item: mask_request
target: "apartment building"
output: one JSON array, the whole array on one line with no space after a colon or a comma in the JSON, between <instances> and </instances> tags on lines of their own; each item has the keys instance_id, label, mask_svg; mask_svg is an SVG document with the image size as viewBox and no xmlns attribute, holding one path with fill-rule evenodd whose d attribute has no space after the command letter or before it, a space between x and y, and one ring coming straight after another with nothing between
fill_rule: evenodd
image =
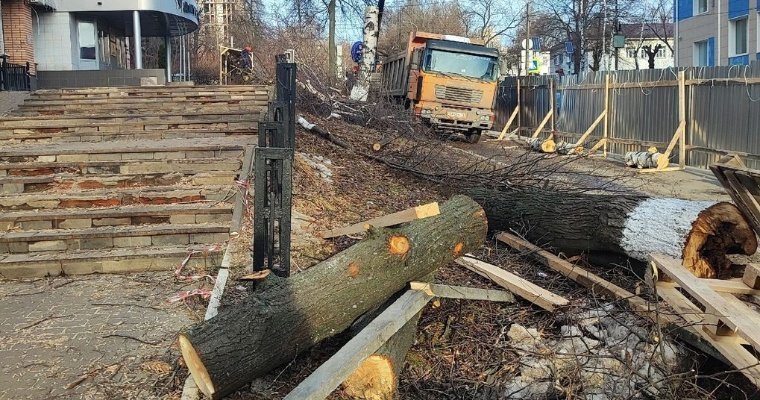
<instances>
[{"instance_id":1,"label":"apartment building","mask_svg":"<svg viewBox=\"0 0 760 400\"><path fill-rule=\"evenodd\" d=\"M120 71L133 70L142 70L142 37L165 37L167 53L171 51L171 38L195 31L198 27L199 11L194 0L0 0L0 49L10 63L25 65L29 62L31 74L38 87L121 85L139 83L140 73L127 74Z\"/></svg>"},{"instance_id":2,"label":"apartment building","mask_svg":"<svg viewBox=\"0 0 760 400\"><path fill-rule=\"evenodd\" d=\"M747 65L760 57L760 34L758 12L759 0L676 0L674 13L676 21L676 65L680 67L704 66Z\"/></svg>"}]
</instances>

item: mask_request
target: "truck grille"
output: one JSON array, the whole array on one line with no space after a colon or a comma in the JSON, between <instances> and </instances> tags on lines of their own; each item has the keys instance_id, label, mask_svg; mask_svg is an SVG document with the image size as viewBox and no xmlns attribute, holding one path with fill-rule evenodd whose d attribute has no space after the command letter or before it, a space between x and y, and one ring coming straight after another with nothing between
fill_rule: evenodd
<instances>
[{"instance_id":1,"label":"truck grille","mask_svg":"<svg viewBox=\"0 0 760 400\"><path fill-rule=\"evenodd\" d=\"M445 100L463 103L468 103L475 104L480 103L483 95L483 91L463 88L440 85L435 85L435 95L438 100Z\"/></svg>"}]
</instances>

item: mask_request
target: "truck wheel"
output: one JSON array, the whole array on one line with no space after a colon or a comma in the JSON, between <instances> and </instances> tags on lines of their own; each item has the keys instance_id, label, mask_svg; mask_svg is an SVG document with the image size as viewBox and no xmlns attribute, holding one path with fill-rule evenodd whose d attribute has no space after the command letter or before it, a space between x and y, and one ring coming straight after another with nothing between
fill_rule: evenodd
<instances>
[{"instance_id":1,"label":"truck wheel","mask_svg":"<svg viewBox=\"0 0 760 400\"><path fill-rule=\"evenodd\" d=\"M476 131L472 133L471 133L466 136L467 140L467 142L473 144L478 143L481 135L480 131Z\"/></svg>"}]
</instances>

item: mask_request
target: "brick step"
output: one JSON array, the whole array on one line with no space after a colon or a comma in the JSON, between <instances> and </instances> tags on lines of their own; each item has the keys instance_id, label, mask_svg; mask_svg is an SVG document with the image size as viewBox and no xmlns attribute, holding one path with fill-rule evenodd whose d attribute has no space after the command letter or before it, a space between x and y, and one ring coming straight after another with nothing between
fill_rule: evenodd
<instances>
[{"instance_id":1,"label":"brick step","mask_svg":"<svg viewBox=\"0 0 760 400\"><path fill-rule=\"evenodd\" d=\"M38 193L51 191L72 190L83 190L107 188L116 189L145 187L150 186L167 186L174 185L197 186L222 185L233 185L238 175L238 171L213 171L194 174L173 173L165 174L117 174L86 176L71 174L64 174L29 176L10 176L0 177L0 193L6 194L17 193Z\"/></svg>"},{"instance_id":2,"label":"brick step","mask_svg":"<svg viewBox=\"0 0 760 400\"><path fill-rule=\"evenodd\" d=\"M199 202L223 202L230 201L234 196L237 189L233 186L216 185L200 187L163 186L132 189L124 189L117 191L110 189L81 190L74 193L56 193L6 194L0 195L0 211L64 208L82 208L111 207L141 204L169 204Z\"/></svg>"},{"instance_id":3,"label":"brick step","mask_svg":"<svg viewBox=\"0 0 760 400\"><path fill-rule=\"evenodd\" d=\"M231 171L236 172L240 170L242 162L238 159L200 158L196 159L188 158L187 159L149 160L94 161L44 162L12 163L0 163L0 177L39 176L62 174L79 175L83 176L117 174L133 175L164 174L172 173L195 174L206 172L216 172Z\"/></svg>"},{"instance_id":4,"label":"brick step","mask_svg":"<svg viewBox=\"0 0 760 400\"><path fill-rule=\"evenodd\" d=\"M247 127L242 129L229 129L225 128L209 129L181 129L159 130L142 130L119 132L88 132L59 134L61 133L34 132L16 133L10 138L6 135L0 134L0 145L18 144L73 143L91 143L121 141L149 141L171 139L221 138L226 136L233 137L240 137L256 135L256 128Z\"/></svg>"},{"instance_id":5,"label":"brick step","mask_svg":"<svg viewBox=\"0 0 760 400\"><path fill-rule=\"evenodd\" d=\"M222 95L206 98L175 98L170 102L163 98L129 97L96 98L70 99L41 99L33 96L26 99L20 106L21 108L30 107L51 107L84 108L96 105L115 107L146 106L160 106L170 103L181 105L211 105L234 104L244 105L247 104L253 105L266 106L269 100L269 95L255 95L242 94L238 95Z\"/></svg>"},{"instance_id":6,"label":"brick step","mask_svg":"<svg viewBox=\"0 0 760 400\"><path fill-rule=\"evenodd\" d=\"M195 246L176 246L124 248L119 248L100 250L88 250L64 253L58 252L41 252L33 253L0 255L0 277L8 279L31 278L62 275L76 275L98 273L129 273L151 271L167 271L176 268L188 255L193 254L185 269L199 268L209 270L219 266L223 257L224 246L212 245Z\"/></svg>"},{"instance_id":7,"label":"brick step","mask_svg":"<svg viewBox=\"0 0 760 400\"><path fill-rule=\"evenodd\" d=\"M123 113L108 115L102 115L95 112L90 114L61 118L51 118L47 116L19 116L15 117L9 116L0 118L0 127L9 128L38 127L77 126L97 126L103 123L113 124L130 123L160 123L167 124L198 120L214 121L219 120L249 120L253 114L257 117L262 109L255 109L250 111L219 111L211 113L200 114L183 110L171 113L157 110L139 114L127 114Z\"/></svg>"},{"instance_id":8,"label":"brick step","mask_svg":"<svg viewBox=\"0 0 760 400\"><path fill-rule=\"evenodd\" d=\"M104 226L80 229L38 230L0 233L0 253L16 254L49 251L59 251L63 252L83 250L93 250L115 248L187 245L226 242L229 238L229 223L209 223L195 224L160 224L133 226Z\"/></svg>"},{"instance_id":9,"label":"brick step","mask_svg":"<svg viewBox=\"0 0 760 400\"><path fill-rule=\"evenodd\" d=\"M70 88L50 89L39 89L32 94L37 95L74 94L82 95L95 94L116 94L139 93L183 93L187 92L208 93L231 93L244 92L267 93L271 90L271 86L263 85L196 85L192 86L131 86L109 87Z\"/></svg>"},{"instance_id":10,"label":"brick step","mask_svg":"<svg viewBox=\"0 0 760 400\"><path fill-rule=\"evenodd\" d=\"M165 96L153 97L89 97L73 99L62 99L49 96L32 96L26 99L22 104L23 107L30 106L38 107L45 106L60 106L83 107L90 107L94 105L110 105L133 106L137 105L150 106L150 105L159 106L167 103L184 104L243 104L250 103L256 105L265 106L270 99L270 94L246 94L242 93L233 95L227 94L221 94L210 96L175 96L169 97Z\"/></svg>"},{"instance_id":11,"label":"brick step","mask_svg":"<svg viewBox=\"0 0 760 400\"><path fill-rule=\"evenodd\" d=\"M166 130L181 130L185 132L193 130L218 131L241 133L250 133L256 131L258 121L258 117L254 115L249 117L241 117L234 120L223 119L207 120L170 121L142 122L101 123L94 125L60 125L49 127L0 127L0 140L15 140L20 141L50 139L60 140L59 136L72 136L79 139L67 141L89 141L126 140L130 138L150 140L173 137L178 137L176 131L173 136Z\"/></svg>"},{"instance_id":12,"label":"brick step","mask_svg":"<svg viewBox=\"0 0 760 400\"><path fill-rule=\"evenodd\" d=\"M224 99L237 99L254 98L262 101L270 96L269 93L247 92L211 92L185 92L171 93L151 92L139 93L135 92L125 93L76 94L32 94L30 100L59 100L86 101L96 99L163 99L164 101L185 100Z\"/></svg>"},{"instance_id":13,"label":"brick step","mask_svg":"<svg viewBox=\"0 0 760 400\"><path fill-rule=\"evenodd\" d=\"M69 118L76 118L80 116L93 115L103 116L136 115L159 111L168 113L189 112L197 114L214 114L222 112L249 113L258 113L262 106L258 104L235 104L217 103L212 105L206 104L180 104L170 103L160 107L140 105L102 105L82 107L64 106L23 106L11 112L9 117L38 117L43 116Z\"/></svg>"},{"instance_id":14,"label":"brick step","mask_svg":"<svg viewBox=\"0 0 760 400\"><path fill-rule=\"evenodd\" d=\"M118 226L160 224L230 223L233 206L227 203L221 203L213 205L198 203L191 204L137 205L109 208L101 208L79 209L74 208L62 209L45 209L29 211L15 211L0 213L0 232L9 231L24 231L44 229L80 229L104 226Z\"/></svg>"},{"instance_id":15,"label":"brick step","mask_svg":"<svg viewBox=\"0 0 760 400\"><path fill-rule=\"evenodd\" d=\"M35 161L50 162L139 160L152 159L219 158L239 158L245 150L245 146L255 144L257 140L255 136L230 138L226 137L216 138L200 138L190 141L184 139L111 141L106 143L92 142L86 142L6 145L0 148L0 162L31 162Z\"/></svg>"}]
</instances>

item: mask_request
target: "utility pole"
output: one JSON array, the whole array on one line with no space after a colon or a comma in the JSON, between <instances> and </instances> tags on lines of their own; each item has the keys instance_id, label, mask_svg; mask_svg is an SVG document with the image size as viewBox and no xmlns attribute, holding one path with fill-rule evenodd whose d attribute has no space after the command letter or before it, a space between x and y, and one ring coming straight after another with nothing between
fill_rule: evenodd
<instances>
[{"instance_id":1,"label":"utility pole","mask_svg":"<svg viewBox=\"0 0 760 400\"><path fill-rule=\"evenodd\" d=\"M329 84L331 85L335 80L335 76L337 69L336 41L336 4L337 0L330 0L328 4L329 25L328 42L328 62L329 66L328 71L330 71L329 76Z\"/></svg>"},{"instance_id":2,"label":"utility pole","mask_svg":"<svg viewBox=\"0 0 760 400\"><path fill-rule=\"evenodd\" d=\"M615 0L615 12L614 23L615 25L614 30L616 35L620 33L619 24L619 17L618 0ZM619 67L619 48L616 46L614 46L615 69L615 71L617 71Z\"/></svg>"},{"instance_id":3,"label":"utility pole","mask_svg":"<svg viewBox=\"0 0 760 400\"><path fill-rule=\"evenodd\" d=\"M530 67L530 52L531 48L530 27L530 0L526 0L526 29L525 52L525 74L527 77Z\"/></svg>"}]
</instances>

